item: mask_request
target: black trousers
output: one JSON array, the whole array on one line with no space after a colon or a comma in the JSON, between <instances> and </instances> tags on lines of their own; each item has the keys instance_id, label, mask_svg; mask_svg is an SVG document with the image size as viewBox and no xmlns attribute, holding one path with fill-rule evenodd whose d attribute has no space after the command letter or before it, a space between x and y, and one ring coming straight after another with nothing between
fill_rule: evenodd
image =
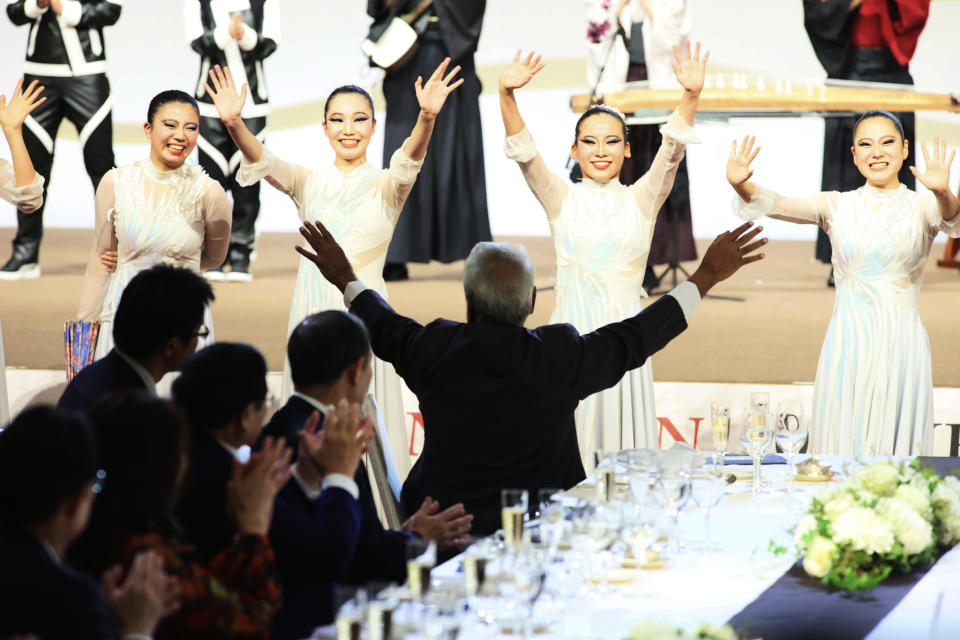
<instances>
[{"instance_id":1,"label":"black trousers","mask_svg":"<svg viewBox=\"0 0 960 640\"><path fill-rule=\"evenodd\" d=\"M101 179L114 165L111 111L107 102L110 97L110 87L106 74L100 74L63 78L25 74L24 86L37 79L45 88L42 95L46 100L29 117L23 132L26 147L36 170L44 179L44 205L34 213L28 214L18 211L18 229L13 244L32 244L38 246L43 234L43 216L50 182L57 132L64 117L76 127L80 137L85 168L95 191Z\"/></svg>"},{"instance_id":2,"label":"black trousers","mask_svg":"<svg viewBox=\"0 0 960 640\"><path fill-rule=\"evenodd\" d=\"M199 162L201 166L213 179L217 180L225 191L231 194L233 201L232 227L229 259L237 252L241 252L248 256L253 251L255 236L255 225L260 209L260 182L247 187L240 186L236 181L236 174L239 167L240 153L230 136L220 118L200 117L200 125ZM266 117L244 119L244 123L253 135L258 136L266 127Z\"/></svg>"},{"instance_id":3,"label":"black trousers","mask_svg":"<svg viewBox=\"0 0 960 640\"><path fill-rule=\"evenodd\" d=\"M854 190L864 185L865 179L853 162L850 150L853 143L854 127L858 119L854 117L826 117L825 122L823 163L821 187L823 191L845 191ZM913 85L913 80L906 65L901 67L888 48L854 48L854 70L849 79L862 81L887 82ZM911 189L915 189L915 179L908 168L915 163L915 112L899 112L895 114L902 122L905 139L909 141L909 155L898 173L899 181ZM821 228L818 232L815 257L821 262L830 263L832 256L831 240Z\"/></svg>"}]
</instances>

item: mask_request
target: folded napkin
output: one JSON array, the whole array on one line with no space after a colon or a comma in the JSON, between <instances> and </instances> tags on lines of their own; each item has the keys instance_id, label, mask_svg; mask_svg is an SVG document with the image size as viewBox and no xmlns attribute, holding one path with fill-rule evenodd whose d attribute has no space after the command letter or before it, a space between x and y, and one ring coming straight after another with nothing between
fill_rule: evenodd
<instances>
[{"instance_id":1,"label":"folded napkin","mask_svg":"<svg viewBox=\"0 0 960 640\"><path fill-rule=\"evenodd\" d=\"M748 456L725 456L724 461L724 465L751 465L753 462L752 457ZM786 464L787 460L783 456L776 454L765 454L760 464Z\"/></svg>"}]
</instances>

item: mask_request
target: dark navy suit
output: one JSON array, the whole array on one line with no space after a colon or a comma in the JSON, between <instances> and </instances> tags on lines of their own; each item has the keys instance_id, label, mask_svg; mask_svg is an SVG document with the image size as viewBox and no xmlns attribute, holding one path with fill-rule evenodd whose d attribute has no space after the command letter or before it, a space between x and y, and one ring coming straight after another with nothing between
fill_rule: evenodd
<instances>
[{"instance_id":1,"label":"dark navy suit","mask_svg":"<svg viewBox=\"0 0 960 640\"><path fill-rule=\"evenodd\" d=\"M103 396L112 391L124 389L146 390L145 382L114 348L105 356L82 369L67 386L58 402L57 408L83 411L87 411Z\"/></svg>"},{"instance_id":2,"label":"dark navy suit","mask_svg":"<svg viewBox=\"0 0 960 640\"><path fill-rule=\"evenodd\" d=\"M439 319L425 326L396 313L377 293L369 289L356 296L349 310L364 321L370 333L374 354L393 365L417 397L425 426L424 448L403 486L401 509L409 515L428 495L439 501L441 510L461 501L474 518L471 533L486 536L500 527L500 491L504 488L527 488L534 497L538 488L569 488L585 478L578 446L573 412L581 399L617 383L625 372L637 367L687 327L683 312L677 300L668 294L635 316L582 336L569 324L550 325L531 330L515 326L485 323L462 323Z\"/></svg>"}]
</instances>

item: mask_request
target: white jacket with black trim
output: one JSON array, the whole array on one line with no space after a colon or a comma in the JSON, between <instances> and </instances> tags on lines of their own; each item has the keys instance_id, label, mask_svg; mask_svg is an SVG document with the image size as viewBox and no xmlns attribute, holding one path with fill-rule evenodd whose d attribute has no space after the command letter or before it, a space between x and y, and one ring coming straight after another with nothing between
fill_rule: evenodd
<instances>
[{"instance_id":1,"label":"white jacket with black trim","mask_svg":"<svg viewBox=\"0 0 960 640\"><path fill-rule=\"evenodd\" d=\"M31 75L54 77L71 77L106 73L106 55L102 27L114 25L119 18L123 0L62 0L63 11L59 17L48 7L40 10L36 0L10 0L6 8L9 19L17 26L29 25L24 72Z\"/></svg>"}]
</instances>

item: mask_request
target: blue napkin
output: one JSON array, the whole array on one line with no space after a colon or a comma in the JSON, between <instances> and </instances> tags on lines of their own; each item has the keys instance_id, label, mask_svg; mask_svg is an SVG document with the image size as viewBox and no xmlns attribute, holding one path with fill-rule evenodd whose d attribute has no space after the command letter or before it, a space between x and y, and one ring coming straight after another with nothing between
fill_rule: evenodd
<instances>
[{"instance_id":1,"label":"blue napkin","mask_svg":"<svg viewBox=\"0 0 960 640\"><path fill-rule=\"evenodd\" d=\"M725 456L724 461L724 465L751 465L753 462L751 456ZM787 460L783 456L776 454L766 454L763 458L761 464L786 464Z\"/></svg>"}]
</instances>

